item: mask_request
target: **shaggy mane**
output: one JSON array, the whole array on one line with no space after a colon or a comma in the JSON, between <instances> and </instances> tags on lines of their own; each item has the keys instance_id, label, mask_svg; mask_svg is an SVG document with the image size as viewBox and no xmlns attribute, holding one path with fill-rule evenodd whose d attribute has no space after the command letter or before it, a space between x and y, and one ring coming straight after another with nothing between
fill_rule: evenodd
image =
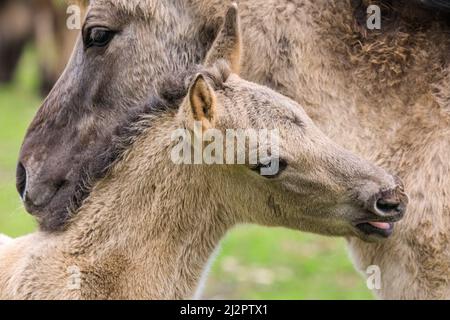
<instances>
[{"instance_id":1,"label":"shaggy mane","mask_svg":"<svg viewBox=\"0 0 450 320\"><path fill-rule=\"evenodd\" d=\"M441 82L440 76L445 69L449 68L450 58L449 52L450 42L448 36L450 32L449 13L432 10L406 0L350 0L346 1L330 1L329 9L317 17L317 24L324 27L318 33L330 52L330 57L334 64L340 64L343 69L352 71L353 80L364 91L371 95L375 93L382 93L387 94L401 90L400 84L407 82L418 88L417 94L421 94L428 88L430 83L437 84ZM366 26L366 11L369 4L379 5L381 9L381 24L382 30L368 30ZM416 98L405 94L411 100Z\"/></svg>"}]
</instances>

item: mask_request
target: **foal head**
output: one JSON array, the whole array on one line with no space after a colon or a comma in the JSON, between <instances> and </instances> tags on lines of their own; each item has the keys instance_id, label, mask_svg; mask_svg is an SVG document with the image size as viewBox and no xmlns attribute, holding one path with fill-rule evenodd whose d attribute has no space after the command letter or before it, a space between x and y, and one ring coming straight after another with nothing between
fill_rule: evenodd
<instances>
[{"instance_id":1,"label":"foal head","mask_svg":"<svg viewBox=\"0 0 450 320\"><path fill-rule=\"evenodd\" d=\"M219 179L229 203L233 206L242 222L250 222L272 226L280 226L332 236L357 236L366 240L389 237L392 232L394 223L402 218L407 204L407 199L400 181L383 170L338 146L322 133L298 104L266 87L243 80L238 76L240 53L239 28L225 28L208 55L205 68L190 79L189 91L177 114L180 127L188 129L182 144L186 149L179 148L176 153L188 150L187 163L193 161L204 166L212 166L223 173L208 178L214 181ZM186 164L186 155L175 160L181 165Z\"/></svg>"}]
</instances>

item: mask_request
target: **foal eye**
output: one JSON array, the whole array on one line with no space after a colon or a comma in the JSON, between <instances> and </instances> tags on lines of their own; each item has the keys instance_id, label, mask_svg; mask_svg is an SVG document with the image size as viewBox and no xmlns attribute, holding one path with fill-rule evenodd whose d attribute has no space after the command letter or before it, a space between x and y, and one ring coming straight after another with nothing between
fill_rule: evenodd
<instances>
[{"instance_id":1,"label":"foal eye","mask_svg":"<svg viewBox=\"0 0 450 320\"><path fill-rule=\"evenodd\" d=\"M95 47L104 47L109 44L110 40L111 41L115 34L115 32L107 28L103 27L94 27L89 29L88 29L86 33L83 38L84 44L86 48Z\"/></svg>"},{"instance_id":2,"label":"foal eye","mask_svg":"<svg viewBox=\"0 0 450 320\"><path fill-rule=\"evenodd\" d=\"M288 165L286 160L282 159L278 159L278 161L271 161L271 159L263 161L259 161L256 165L253 165L249 168L253 171L266 178L275 178L279 176L287 167Z\"/></svg>"}]
</instances>

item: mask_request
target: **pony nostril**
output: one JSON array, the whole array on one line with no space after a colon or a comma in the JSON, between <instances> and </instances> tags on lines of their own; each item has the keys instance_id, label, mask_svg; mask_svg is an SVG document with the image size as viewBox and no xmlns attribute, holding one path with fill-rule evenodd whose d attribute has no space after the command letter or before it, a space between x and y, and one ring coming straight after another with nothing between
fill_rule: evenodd
<instances>
[{"instance_id":1,"label":"pony nostril","mask_svg":"<svg viewBox=\"0 0 450 320\"><path fill-rule=\"evenodd\" d=\"M22 163L20 161L17 166L16 173L16 184L17 190L22 199L23 199L25 194L26 188L27 175L26 170Z\"/></svg>"},{"instance_id":2,"label":"pony nostril","mask_svg":"<svg viewBox=\"0 0 450 320\"><path fill-rule=\"evenodd\" d=\"M394 215L401 214L403 211L403 206L401 202L393 200L388 200L381 198L376 201L375 206L376 211L382 215Z\"/></svg>"}]
</instances>

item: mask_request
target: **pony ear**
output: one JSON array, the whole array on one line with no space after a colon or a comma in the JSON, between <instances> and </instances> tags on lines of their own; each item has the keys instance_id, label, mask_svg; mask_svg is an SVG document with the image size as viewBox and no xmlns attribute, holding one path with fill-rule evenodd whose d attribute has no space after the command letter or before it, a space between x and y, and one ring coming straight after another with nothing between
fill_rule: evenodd
<instances>
[{"instance_id":1,"label":"pony ear","mask_svg":"<svg viewBox=\"0 0 450 320\"><path fill-rule=\"evenodd\" d=\"M227 61L233 73L239 74L241 62L241 50L242 46L240 21L237 3L233 3L229 8L227 12L221 29L212 47L208 53L205 62L206 66L210 66L222 58Z\"/></svg>"},{"instance_id":2,"label":"pony ear","mask_svg":"<svg viewBox=\"0 0 450 320\"><path fill-rule=\"evenodd\" d=\"M216 112L216 96L214 91L212 87L207 82L202 74L198 74L192 84L189 90L189 98L188 102L189 108L188 112L192 115L193 121L198 121L202 123L204 130L214 126L215 122Z\"/></svg>"}]
</instances>

